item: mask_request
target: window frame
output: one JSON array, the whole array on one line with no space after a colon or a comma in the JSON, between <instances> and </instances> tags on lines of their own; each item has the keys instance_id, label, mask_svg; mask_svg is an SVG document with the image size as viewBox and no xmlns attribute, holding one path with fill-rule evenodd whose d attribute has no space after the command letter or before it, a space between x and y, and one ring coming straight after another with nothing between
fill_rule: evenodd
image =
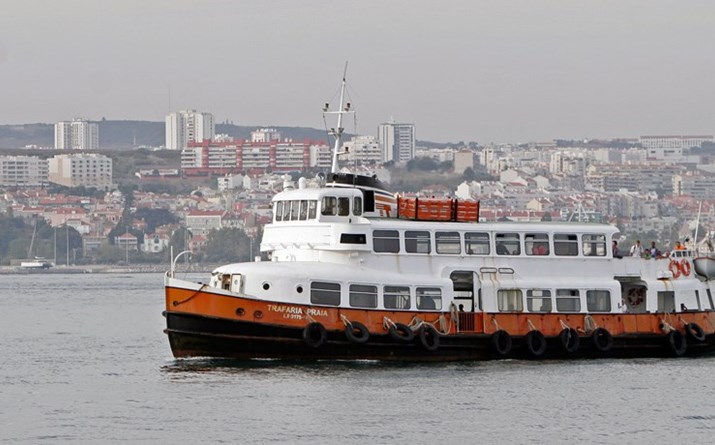
<instances>
[{"instance_id":1,"label":"window frame","mask_svg":"<svg viewBox=\"0 0 715 445\"><path fill-rule=\"evenodd\" d=\"M348 303L350 307L361 308L377 308L378 300L378 286L371 284L362 284L354 283L349 285L348 290ZM353 298L358 298L361 297L371 297L372 299L368 305L353 304Z\"/></svg>"},{"instance_id":2,"label":"window frame","mask_svg":"<svg viewBox=\"0 0 715 445\"><path fill-rule=\"evenodd\" d=\"M383 285L383 308L391 310L410 310L412 306L412 291L409 286L393 285ZM395 296L395 305L387 305L387 298L388 294L390 297ZM402 307L398 307L397 303L401 297L404 299L405 295L407 297L406 304L407 305L403 304ZM399 293L400 289L402 291L406 290L408 294L404 295ZM388 289L392 289L389 292Z\"/></svg>"},{"instance_id":3,"label":"window frame","mask_svg":"<svg viewBox=\"0 0 715 445\"><path fill-rule=\"evenodd\" d=\"M517 232L502 232L498 233L495 233L495 246L498 246L495 249L496 254L500 256L520 256L522 251L521 240L521 234ZM508 253L500 253L498 248L501 244ZM516 252L508 247L510 246L516 244L517 247Z\"/></svg>"},{"instance_id":4,"label":"window frame","mask_svg":"<svg viewBox=\"0 0 715 445\"><path fill-rule=\"evenodd\" d=\"M310 298L311 304L314 304L328 306L340 306L342 298L342 285L338 282L312 281L310 284ZM334 297L337 293L337 303L331 302L315 301L315 290L322 292L332 293L333 295L330 297ZM327 288L317 288L316 290L316 285L323 286ZM332 289L326 287L333 287ZM337 289L334 288L337 286Z\"/></svg>"},{"instance_id":5,"label":"window frame","mask_svg":"<svg viewBox=\"0 0 715 445\"><path fill-rule=\"evenodd\" d=\"M523 312L524 305L523 302L524 298L523 291L519 288L505 288L501 289L497 289L497 307L499 312ZM516 308L508 308L509 304L505 309L505 303L509 302L503 299L508 298L516 298Z\"/></svg>"},{"instance_id":6,"label":"window frame","mask_svg":"<svg viewBox=\"0 0 715 445\"><path fill-rule=\"evenodd\" d=\"M435 253L442 255L461 255L462 251L462 239L460 231L435 231ZM457 247L456 251L449 251L451 247L455 246Z\"/></svg>"},{"instance_id":7,"label":"window frame","mask_svg":"<svg viewBox=\"0 0 715 445\"><path fill-rule=\"evenodd\" d=\"M527 289L526 295L527 311L534 313L549 313L553 312L554 307L553 301L552 294L550 289ZM533 310L533 303L537 300L541 300L543 308L543 301L548 301L548 310ZM534 295L535 291L541 292L541 295Z\"/></svg>"},{"instance_id":8,"label":"window frame","mask_svg":"<svg viewBox=\"0 0 715 445\"><path fill-rule=\"evenodd\" d=\"M562 288L564 289L556 289L555 294L555 300L556 312L565 313L580 313L582 308L581 299L581 294L579 289L568 288L570 289ZM571 309L562 309L559 304L567 301L577 301L577 307L575 310ZM564 292L576 292L576 295L559 295Z\"/></svg>"},{"instance_id":9,"label":"window frame","mask_svg":"<svg viewBox=\"0 0 715 445\"><path fill-rule=\"evenodd\" d=\"M468 255L476 255L483 256L490 255L491 249L491 235L487 232L465 232L464 235L465 253ZM474 246L486 246L486 252L481 252L479 248L475 249L474 250ZM479 236L471 237L475 235ZM487 242L482 242L485 240Z\"/></svg>"},{"instance_id":10,"label":"window frame","mask_svg":"<svg viewBox=\"0 0 715 445\"><path fill-rule=\"evenodd\" d=\"M438 287L419 286L415 288L415 301L418 310L428 310L441 311L442 307L442 289ZM423 299L425 297L434 304L434 307L426 307L431 305L426 303ZM429 293L435 293L432 295Z\"/></svg>"},{"instance_id":11,"label":"window frame","mask_svg":"<svg viewBox=\"0 0 715 445\"><path fill-rule=\"evenodd\" d=\"M372 248L373 252L378 253L400 253L400 233L398 230L386 229L374 229L371 234L372 242ZM377 245L376 240L382 240L383 244L389 241L396 241L397 250L389 249L385 249L377 250ZM393 234L394 232L395 236L388 236L387 233ZM388 244L392 246L392 243Z\"/></svg>"},{"instance_id":12,"label":"window frame","mask_svg":"<svg viewBox=\"0 0 715 445\"><path fill-rule=\"evenodd\" d=\"M553 235L553 252L555 256L569 256L567 257L579 256L579 246L580 242L578 234L572 233L557 233ZM565 251L569 253L559 253L559 249L565 247L566 247ZM574 237L574 239L572 240L568 238L564 239L559 239L565 237ZM571 253L573 245L575 248L575 253Z\"/></svg>"},{"instance_id":13,"label":"window frame","mask_svg":"<svg viewBox=\"0 0 715 445\"><path fill-rule=\"evenodd\" d=\"M432 253L431 246L432 248L432 239L431 232L426 230L407 230L404 232L405 250L406 253L422 254L424 255ZM420 250L420 247L427 245L427 251L425 252ZM409 249L414 241L414 246L413 251Z\"/></svg>"},{"instance_id":14,"label":"window frame","mask_svg":"<svg viewBox=\"0 0 715 445\"><path fill-rule=\"evenodd\" d=\"M606 313L611 312L612 308L611 292L607 289L590 289L586 291L586 303L588 312L602 312ZM607 307L603 309L598 308L598 301L593 301L592 303L592 298L598 298L600 293L601 298L603 297L603 293L605 293L605 299L603 300L607 302Z\"/></svg>"}]
</instances>

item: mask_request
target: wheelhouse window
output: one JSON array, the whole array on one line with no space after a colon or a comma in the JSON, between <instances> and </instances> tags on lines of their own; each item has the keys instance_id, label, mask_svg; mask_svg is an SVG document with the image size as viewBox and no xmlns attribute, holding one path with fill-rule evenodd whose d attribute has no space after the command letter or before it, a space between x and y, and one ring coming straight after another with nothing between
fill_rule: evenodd
<instances>
[{"instance_id":1,"label":"wheelhouse window","mask_svg":"<svg viewBox=\"0 0 715 445\"><path fill-rule=\"evenodd\" d=\"M497 255L520 255L520 235L516 233L496 233L496 251Z\"/></svg>"},{"instance_id":2,"label":"wheelhouse window","mask_svg":"<svg viewBox=\"0 0 715 445\"><path fill-rule=\"evenodd\" d=\"M410 288L405 286L385 286L383 289L383 300L385 309L410 309Z\"/></svg>"},{"instance_id":3,"label":"wheelhouse window","mask_svg":"<svg viewBox=\"0 0 715 445\"><path fill-rule=\"evenodd\" d=\"M308 201L308 219L312 219L310 220L316 219L317 201L315 200L312 200Z\"/></svg>"},{"instance_id":4,"label":"wheelhouse window","mask_svg":"<svg viewBox=\"0 0 715 445\"><path fill-rule=\"evenodd\" d=\"M530 312L552 312L551 290L533 289L531 290L527 290L527 310Z\"/></svg>"},{"instance_id":5,"label":"wheelhouse window","mask_svg":"<svg viewBox=\"0 0 715 445\"><path fill-rule=\"evenodd\" d=\"M503 312L514 311L518 312L523 311L523 301L522 297L523 295L521 289L499 289L497 292L497 296L498 310Z\"/></svg>"},{"instance_id":6,"label":"wheelhouse window","mask_svg":"<svg viewBox=\"0 0 715 445\"><path fill-rule=\"evenodd\" d=\"M431 239L430 232L426 231L405 231L405 251L409 253L429 254L431 251Z\"/></svg>"},{"instance_id":7,"label":"wheelhouse window","mask_svg":"<svg viewBox=\"0 0 715 445\"><path fill-rule=\"evenodd\" d=\"M350 199L347 197L339 197L338 200L338 215L341 216L349 216L350 212Z\"/></svg>"},{"instance_id":8,"label":"wheelhouse window","mask_svg":"<svg viewBox=\"0 0 715 445\"><path fill-rule=\"evenodd\" d=\"M299 220L300 201L290 201L291 206L290 219L291 221L295 221Z\"/></svg>"},{"instance_id":9,"label":"wheelhouse window","mask_svg":"<svg viewBox=\"0 0 715 445\"><path fill-rule=\"evenodd\" d=\"M300 214L299 219L303 221L307 220L308 212L308 201L306 200L301 200L300 203Z\"/></svg>"},{"instance_id":10,"label":"wheelhouse window","mask_svg":"<svg viewBox=\"0 0 715 445\"><path fill-rule=\"evenodd\" d=\"M353 198L353 215L358 216L362 215L362 198L357 196Z\"/></svg>"},{"instance_id":11,"label":"wheelhouse window","mask_svg":"<svg viewBox=\"0 0 715 445\"><path fill-rule=\"evenodd\" d=\"M542 233L532 233L525 235L525 251L527 255L532 255L543 256L549 254L549 239L548 234Z\"/></svg>"},{"instance_id":12,"label":"wheelhouse window","mask_svg":"<svg viewBox=\"0 0 715 445\"><path fill-rule=\"evenodd\" d=\"M556 305L557 311L562 312L580 312L581 306L579 291L576 289L557 289L556 292Z\"/></svg>"},{"instance_id":13,"label":"wheelhouse window","mask_svg":"<svg viewBox=\"0 0 715 445\"><path fill-rule=\"evenodd\" d=\"M275 221L282 221L283 217L283 213L284 201L278 201L274 203L274 215Z\"/></svg>"},{"instance_id":14,"label":"wheelhouse window","mask_svg":"<svg viewBox=\"0 0 715 445\"><path fill-rule=\"evenodd\" d=\"M465 250L468 255L489 255L490 251L490 238L488 233L467 232L465 235Z\"/></svg>"},{"instance_id":15,"label":"wheelhouse window","mask_svg":"<svg viewBox=\"0 0 715 445\"><path fill-rule=\"evenodd\" d=\"M461 254L461 240L459 232L435 232L436 246L436 252L439 254Z\"/></svg>"},{"instance_id":16,"label":"wheelhouse window","mask_svg":"<svg viewBox=\"0 0 715 445\"><path fill-rule=\"evenodd\" d=\"M333 216L337 214L337 199L334 197L329 197L327 196L322 198L321 207L321 214L327 216Z\"/></svg>"},{"instance_id":17,"label":"wheelhouse window","mask_svg":"<svg viewBox=\"0 0 715 445\"><path fill-rule=\"evenodd\" d=\"M377 308L377 287L370 285L360 285L354 284L349 286L349 303L351 307L370 308Z\"/></svg>"},{"instance_id":18,"label":"wheelhouse window","mask_svg":"<svg viewBox=\"0 0 715 445\"><path fill-rule=\"evenodd\" d=\"M399 232L395 230L373 230L373 252L393 253L397 253L400 251L399 244Z\"/></svg>"},{"instance_id":19,"label":"wheelhouse window","mask_svg":"<svg viewBox=\"0 0 715 445\"><path fill-rule=\"evenodd\" d=\"M578 256L578 238L576 234L554 234L554 251L555 255L560 256Z\"/></svg>"},{"instance_id":20,"label":"wheelhouse window","mask_svg":"<svg viewBox=\"0 0 715 445\"><path fill-rule=\"evenodd\" d=\"M341 292L339 283L315 282L311 282L311 303L315 304L337 306L340 304L340 296Z\"/></svg>"},{"instance_id":21,"label":"wheelhouse window","mask_svg":"<svg viewBox=\"0 0 715 445\"><path fill-rule=\"evenodd\" d=\"M416 301L418 309L431 310L441 310L442 306L441 289L439 288L422 288L418 287L416 290Z\"/></svg>"},{"instance_id":22,"label":"wheelhouse window","mask_svg":"<svg viewBox=\"0 0 715 445\"><path fill-rule=\"evenodd\" d=\"M587 305L587 310L590 312L611 312L611 303L610 292L607 290L588 290L586 295Z\"/></svg>"},{"instance_id":23,"label":"wheelhouse window","mask_svg":"<svg viewBox=\"0 0 715 445\"><path fill-rule=\"evenodd\" d=\"M582 234L582 240L583 254L586 256L606 256L606 236L598 234Z\"/></svg>"}]
</instances>

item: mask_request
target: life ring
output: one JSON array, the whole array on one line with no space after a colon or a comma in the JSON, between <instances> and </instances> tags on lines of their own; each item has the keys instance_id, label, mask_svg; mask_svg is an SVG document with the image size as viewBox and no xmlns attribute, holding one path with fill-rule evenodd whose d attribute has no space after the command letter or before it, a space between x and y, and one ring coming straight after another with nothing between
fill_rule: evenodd
<instances>
[{"instance_id":1,"label":"life ring","mask_svg":"<svg viewBox=\"0 0 715 445\"><path fill-rule=\"evenodd\" d=\"M640 305L644 301L644 297L645 293L643 288L632 287L634 288L629 289L627 296L628 303L632 306Z\"/></svg>"},{"instance_id":2,"label":"life ring","mask_svg":"<svg viewBox=\"0 0 715 445\"><path fill-rule=\"evenodd\" d=\"M667 341L668 346L673 354L677 357L684 355L687 349L687 342L684 335L677 330L673 329L666 335Z\"/></svg>"},{"instance_id":3,"label":"life ring","mask_svg":"<svg viewBox=\"0 0 715 445\"><path fill-rule=\"evenodd\" d=\"M686 259L682 259L679 264L679 267L684 277L685 276L689 276L691 272L691 266L688 260Z\"/></svg>"},{"instance_id":4,"label":"life ring","mask_svg":"<svg viewBox=\"0 0 715 445\"><path fill-rule=\"evenodd\" d=\"M526 345L528 351L532 357L540 357L546 352L547 346L546 338L540 331L536 330L531 330L524 338Z\"/></svg>"},{"instance_id":5,"label":"life ring","mask_svg":"<svg viewBox=\"0 0 715 445\"><path fill-rule=\"evenodd\" d=\"M679 264L677 261L671 259L669 265L669 269L672 274L674 279L676 279L680 277L681 271Z\"/></svg>"},{"instance_id":6,"label":"life ring","mask_svg":"<svg viewBox=\"0 0 715 445\"><path fill-rule=\"evenodd\" d=\"M401 323L395 323L390 326L389 331L390 336L395 340L399 342L405 343L409 343L413 340L415 335L409 326Z\"/></svg>"},{"instance_id":7,"label":"life ring","mask_svg":"<svg viewBox=\"0 0 715 445\"><path fill-rule=\"evenodd\" d=\"M502 357L506 357L510 352L512 348L512 339L510 335L507 331L503 330L498 330L491 335L491 343L494 350L498 355Z\"/></svg>"},{"instance_id":8,"label":"life ring","mask_svg":"<svg viewBox=\"0 0 715 445\"><path fill-rule=\"evenodd\" d=\"M304 329L302 335L304 342L309 346L313 348L317 348L323 345L327 338L327 333L325 327L321 323L317 322L310 322Z\"/></svg>"},{"instance_id":9,"label":"life ring","mask_svg":"<svg viewBox=\"0 0 715 445\"><path fill-rule=\"evenodd\" d=\"M353 343L362 344L367 342L370 336L369 329L362 323L355 321L346 324L345 330L345 334L348 339Z\"/></svg>"},{"instance_id":10,"label":"life ring","mask_svg":"<svg viewBox=\"0 0 715 445\"><path fill-rule=\"evenodd\" d=\"M418 333L419 342L426 350L431 351L436 351L439 347L440 340L438 331L431 325L425 323L420 326Z\"/></svg>"},{"instance_id":11,"label":"life ring","mask_svg":"<svg viewBox=\"0 0 715 445\"><path fill-rule=\"evenodd\" d=\"M598 351L603 352L608 352L612 348L613 344L613 338L609 331L604 328L599 327L594 330L591 336L594 346Z\"/></svg>"},{"instance_id":12,"label":"life ring","mask_svg":"<svg viewBox=\"0 0 715 445\"><path fill-rule=\"evenodd\" d=\"M693 339L698 342L703 342L706 338L704 330L696 323L687 323L685 326L685 331L687 335Z\"/></svg>"},{"instance_id":13,"label":"life ring","mask_svg":"<svg viewBox=\"0 0 715 445\"><path fill-rule=\"evenodd\" d=\"M578 333L575 329L571 328L564 328L559 334L559 340L561 345L567 353L575 353L579 349L580 343L580 339Z\"/></svg>"}]
</instances>

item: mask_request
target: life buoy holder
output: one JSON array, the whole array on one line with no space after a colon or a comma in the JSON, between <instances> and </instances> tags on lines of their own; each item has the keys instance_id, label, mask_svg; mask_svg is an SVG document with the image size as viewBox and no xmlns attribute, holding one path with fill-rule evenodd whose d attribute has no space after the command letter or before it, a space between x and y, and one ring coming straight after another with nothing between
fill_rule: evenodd
<instances>
[{"instance_id":1,"label":"life buoy holder","mask_svg":"<svg viewBox=\"0 0 715 445\"><path fill-rule=\"evenodd\" d=\"M681 271L683 276L689 276L691 272L691 267L690 262L686 259L682 259L679 264L679 267Z\"/></svg>"},{"instance_id":2,"label":"life buoy holder","mask_svg":"<svg viewBox=\"0 0 715 445\"><path fill-rule=\"evenodd\" d=\"M564 328L559 334L559 340L562 347L566 352L570 353L574 353L579 350L580 342L580 338L577 331L572 328Z\"/></svg>"},{"instance_id":3,"label":"life buoy holder","mask_svg":"<svg viewBox=\"0 0 715 445\"><path fill-rule=\"evenodd\" d=\"M638 287L630 288L627 294L627 298L629 305L633 306L637 306L644 302L645 296L645 292L643 288Z\"/></svg>"},{"instance_id":4,"label":"life buoy holder","mask_svg":"<svg viewBox=\"0 0 715 445\"><path fill-rule=\"evenodd\" d=\"M317 348L323 345L327 338L327 333L325 327L321 323L317 322L312 322L305 326L302 334L302 338L307 345L313 348Z\"/></svg>"},{"instance_id":5,"label":"life buoy holder","mask_svg":"<svg viewBox=\"0 0 715 445\"><path fill-rule=\"evenodd\" d=\"M414 339L415 335L411 328L405 324L399 323L392 323L389 328L389 333L392 338L396 341L404 343L409 343Z\"/></svg>"},{"instance_id":6,"label":"life buoy holder","mask_svg":"<svg viewBox=\"0 0 715 445\"><path fill-rule=\"evenodd\" d=\"M530 330L524 338L527 349L529 353L532 357L540 357L546 352L547 348L547 342L545 337L540 331L536 330Z\"/></svg>"},{"instance_id":7,"label":"life buoy holder","mask_svg":"<svg viewBox=\"0 0 715 445\"><path fill-rule=\"evenodd\" d=\"M511 351L512 347L512 339L510 335L507 331L499 329L491 335L491 343L492 347L497 354L502 357L506 357Z\"/></svg>"},{"instance_id":8,"label":"life buoy holder","mask_svg":"<svg viewBox=\"0 0 715 445\"><path fill-rule=\"evenodd\" d=\"M595 329L591 335L594 347L601 352L608 352L612 348L613 344L613 338L609 331L604 328L599 327Z\"/></svg>"},{"instance_id":9,"label":"life buoy holder","mask_svg":"<svg viewBox=\"0 0 715 445\"><path fill-rule=\"evenodd\" d=\"M672 259L671 258L669 265L669 269L673 276L673 279L676 279L680 277L681 271L680 266L678 262Z\"/></svg>"},{"instance_id":10,"label":"life buoy holder","mask_svg":"<svg viewBox=\"0 0 715 445\"><path fill-rule=\"evenodd\" d=\"M692 338L697 342L703 342L706 338L704 330L696 323L687 323L685 326L685 331L688 337Z\"/></svg>"},{"instance_id":11,"label":"life buoy holder","mask_svg":"<svg viewBox=\"0 0 715 445\"><path fill-rule=\"evenodd\" d=\"M417 336L422 347L429 351L436 351L439 347L440 339L440 335L436 329L430 324L425 323L420 326Z\"/></svg>"},{"instance_id":12,"label":"life buoy holder","mask_svg":"<svg viewBox=\"0 0 715 445\"><path fill-rule=\"evenodd\" d=\"M354 343L361 344L365 343L369 340L370 334L368 328L363 324L357 321L353 321L346 324L345 329L345 334L348 340Z\"/></svg>"},{"instance_id":13,"label":"life buoy holder","mask_svg":"<svg viewBox=\"0 0 715 445\"><path fill-rule=\"evenodd\" d=\"M673 329L666 335L667 343L668 347L673 354L677 357L683 356L687 349L687 342L684 335L677 330Z\"/></svg>"}]
</instances>

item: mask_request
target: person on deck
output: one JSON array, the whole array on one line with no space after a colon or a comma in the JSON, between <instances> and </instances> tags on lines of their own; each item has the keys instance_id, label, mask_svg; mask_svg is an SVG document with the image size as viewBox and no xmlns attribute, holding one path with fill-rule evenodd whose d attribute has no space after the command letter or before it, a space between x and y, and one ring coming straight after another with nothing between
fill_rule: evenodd
<instances>
[{"instance_id":1,"label":"person on deck","mask_svg":"<svg viewBox=\"0 0 715 445\"><path fill-rule=\"evenodd\" d=\"M630 256L635 257L640 257L644 254L643 253L644 250L640 240L637 240L635 244L631 247L630 252Z\"/></svg>"},{"instance_id":2,"label":"person on deck","mask_svg":"<svg viewBox=\"0 0 715 445\"><path fill-rule=\"evenodd\" d=\"M622 258L622 256L620 253L618 246L618 242L615 240L613 240L612 243L612 253L614 258Z\"/></svg>"},{"instance_id":3,"label":"person on deck","mask_svg":"<svg viewBox=\"0 0 715 445\"><path fill-rule=\"evenodd\" d=\"M683 251L681 250L686 250L686 247L679 241L677 241L675 245L674 250Z\"/></svg>"},{"instance_id":4,"label":"person on deck","mask_svg":"<svg viewBox=\"0 0 715 445\"><path fill-rule=\"evenodd\" d=\"M661 254L660 250L656 247L656 242L652 240L650 250L649 248L651 258L655 259L659 257Z\"/></svg>"}]
</instances>

